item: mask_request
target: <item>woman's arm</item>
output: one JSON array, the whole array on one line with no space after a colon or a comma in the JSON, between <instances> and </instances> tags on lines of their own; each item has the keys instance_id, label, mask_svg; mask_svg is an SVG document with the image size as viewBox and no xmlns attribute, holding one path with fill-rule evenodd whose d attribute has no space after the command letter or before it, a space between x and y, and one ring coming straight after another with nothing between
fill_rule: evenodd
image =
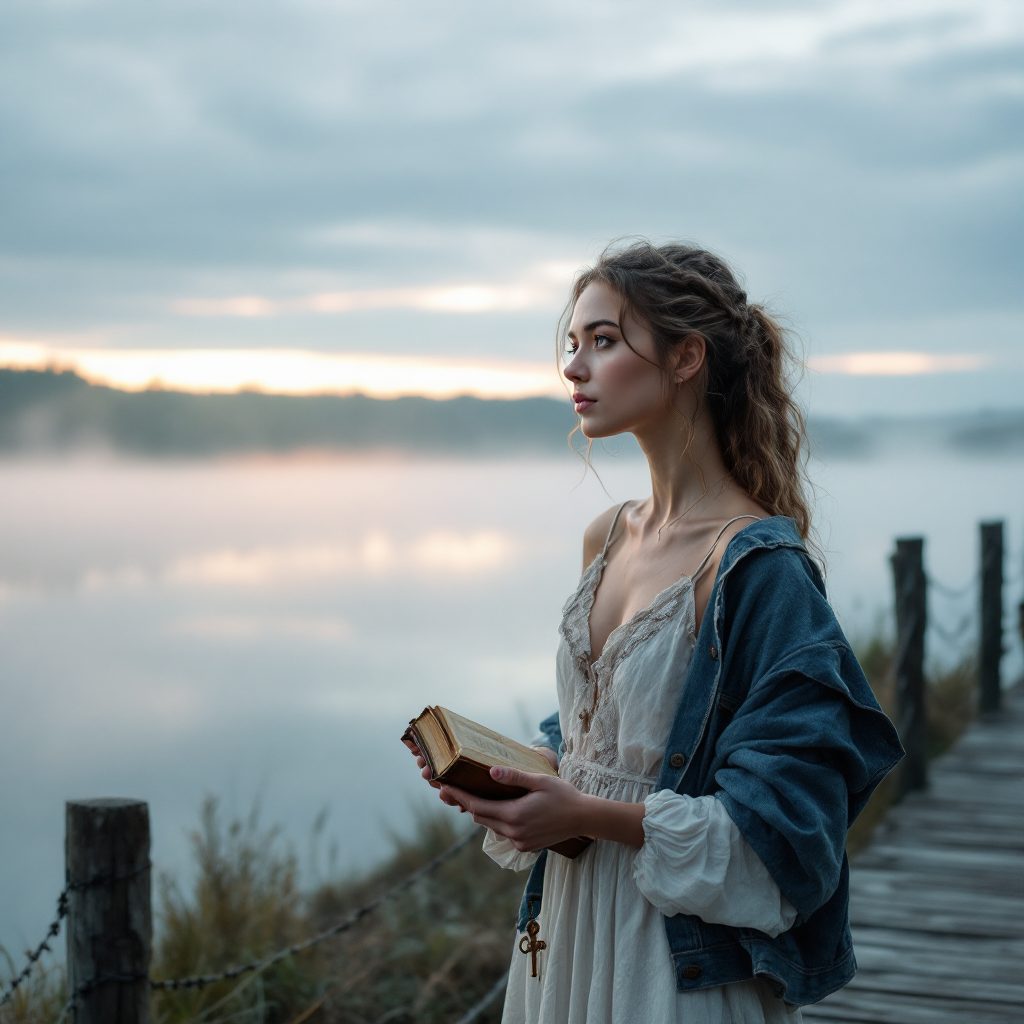
<instances>
[{"instance_id":1,"label":"woman's arm","mask_svg":"<svg viewBox=\"0 0 1024 1024\"><path fill-rule=\"evenodd\" d=\"M509 801L494 801L474 796L458 788L442 784L440 788L441 799L472 814L476 822L507 838L521 851L539 850L569 838L583 836L620 842L640 848L644 842L643 820L645 812L644 805L604 799L580 793L573 785L558 778L497 767L490 770L491 777L502 784L521 787L531 791L523 796Z\"/></svg>"},{"instance_id":2,"label":"woman's arm","mask_svg":"<svg viewBox=\"0 0 1024 1024\"><path fill-rule=\"evenodd\" d=\"M634 878L642 894L665 915L691 914L709 923L756 929L774 937L792 927L798 914L743 836L720 801L713 796L689 797L665 789L649 795L645 802L647 812L643 822L646 840L634 863Z\"/></svg>"}]
</instances>

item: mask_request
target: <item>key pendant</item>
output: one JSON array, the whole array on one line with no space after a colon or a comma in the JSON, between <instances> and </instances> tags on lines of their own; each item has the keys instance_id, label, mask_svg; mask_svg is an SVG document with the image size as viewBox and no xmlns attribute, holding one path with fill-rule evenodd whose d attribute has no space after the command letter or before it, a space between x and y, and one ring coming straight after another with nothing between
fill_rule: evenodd
<instances>
[{"instance_id":1,"label":"key pendant","mask_svg":"<svg viewBox=\"0 0 1024 1024\"><path fill-rule=\"evenodd\" d=\"M538 977L537 953L547 948L547 943L537 938L540 927L534 916L534 904L532 900L528 904L529 919L526 926L527 935L520 938L519 948L522 953L531 956L531 977Z\"/></svg>"}]
</instances>

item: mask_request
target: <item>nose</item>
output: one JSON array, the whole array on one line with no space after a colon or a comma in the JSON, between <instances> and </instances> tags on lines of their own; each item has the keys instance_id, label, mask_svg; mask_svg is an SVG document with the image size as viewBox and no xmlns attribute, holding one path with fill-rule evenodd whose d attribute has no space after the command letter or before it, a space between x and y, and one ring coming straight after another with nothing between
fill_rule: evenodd
<instances>
[{"instance_id":1,"label":"nose","mask_svg":"<svg viewBox=\"0 0 1024 1024\"><path fill-rule=\"evenodd\" d=\"M578 352L566 365L563 371L563 374L567 380L575 383L587 380L589 375L586 370L586 363L581 359Z\"/></svg>"}]
</instances>

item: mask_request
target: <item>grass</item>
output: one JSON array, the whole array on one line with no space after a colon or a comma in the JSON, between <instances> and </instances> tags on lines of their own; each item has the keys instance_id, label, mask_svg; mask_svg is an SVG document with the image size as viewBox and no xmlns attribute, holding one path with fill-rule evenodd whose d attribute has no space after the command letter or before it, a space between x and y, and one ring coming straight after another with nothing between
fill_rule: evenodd
<instances>
[{"instance_id":1,"label":"grass","mask_svg":"<svg viewBox=\"0 0 1024 1024\"><path fill-rule=\"evenodd\" d=\"M58 1017L66 1000L66 978L63 965L40 961L27 981L16 990L11 1001L0 1010L0 1024L52 1024ZM3 966L4 987L24 966L24 958L13 958L7 950L0 947L0 962ZM55 948L64 942L61 937L54 941Z\"/></svg>"},{"instance_id":2,"label":"grass","mask_svg":"<svg viewBox=\"0 0 1024 1024\"><path fill-rule=\"evenodd\" d=\"M523 876L497 868L473 842L430 877L367 917L353 930L261 972L199 990L153 994L153 1024L451 1024L480 999L508 965ZM152 971L154 979L212 973L257 959L330 926L450 846L459 838L462 821L450 815L420 817L409 836L393 838L392 853L367 875L334 878L305 890L300 886L297 855L277 828L263 826L256 810L243 819L225 821L215 800L207 799L191 841L196 872L188 890L166 875L157 880L155 907L157 922ZM937 757L953 743L974 715L976 670L967 660L956 668L932 673L929 683L928 751ZM0 1024L54 1024L64 1003L64 974L61 965L41 966L0 1013ZM858 648L858 657L883 708L892 714L891 645L877 636ZM863 847L892 804L892 788L885 779L850 832L847 849L853 854ZM20 966L0 949L0 972L9 980ZM500 999L480 1018L481 1024L496 1024L502 1012Z\"/></svg>"},{"instance_id":3,"label":"grass","mask_svg":"<svg viewBox=\"0 0 1024 1024\"><path fill-rule=\"evenodd\" d=\"M155 1024L182 1024L193 1021L226 1022L381 1024L386 1021L445 1024L456 1019L481 998L507 966L523 877L498 869L473 843L426 880L363 920L356 929L257 974L191 992L155 994L153 1004ZM154 978L210 973L256 959L330 926L453 844L461 834L453 817L421 817L411 838L394 838L392 855L367 876L329 881L304 894L298 889L296 857L276 829L262 829L257 815L223 824L214 801L207 801L192 841L197 873L193 888L185 895L171 879L161 881L159 909L160 933L154 952ZM500 1020L500 1000L481 1021Z\"/></svg>"}]
</instances>

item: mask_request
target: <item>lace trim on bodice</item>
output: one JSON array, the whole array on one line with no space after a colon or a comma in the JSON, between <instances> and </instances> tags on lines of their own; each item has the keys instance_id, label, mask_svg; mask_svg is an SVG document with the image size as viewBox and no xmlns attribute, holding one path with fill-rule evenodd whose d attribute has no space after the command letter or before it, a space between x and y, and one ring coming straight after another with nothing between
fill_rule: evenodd
<instances>
[{"instance_id":1,"label":"lace trim on bodice","mask_svg":"<svg viewBox=\"0 0 1024 1024\"><path fill-rule=\"evenodd\" d=\"M606 564L605 554L599 553L585 570L575 591L568 599L563 607L559 631L575 661L589 662L590 654L590 640L589 619L596 594L596 590Z\"/></svg>"},{"instance_id":2,"label":"lace trim on bodice","mask_svg":"<svg viewBox=\"0 0 1024 1024\"><path fill-rule=\"evenodd\" d=\"M583 573L576 591L565 604L559 631L585 680L593 674L602 674L625 658L638 646L654 635L677 611L679 602L692 586L691 577L684 576L659 593L650 604L636 613L626 622L615 628L609 635L599 658L591 663L590 617L596 594L606 563L605 555L599 554Z\"/></svg>"}]
</instances>

